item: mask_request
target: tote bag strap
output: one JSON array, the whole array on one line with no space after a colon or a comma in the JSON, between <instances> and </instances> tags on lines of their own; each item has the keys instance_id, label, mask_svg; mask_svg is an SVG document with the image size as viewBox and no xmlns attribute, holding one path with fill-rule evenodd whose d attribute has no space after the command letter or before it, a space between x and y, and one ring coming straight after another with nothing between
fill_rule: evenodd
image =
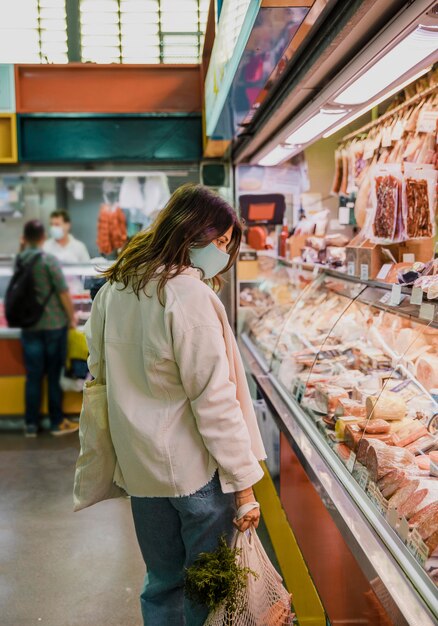
<instances>
[{"instance_id":1,"label":"tote bag strap","mask_svg":"<svg viewBox=\"0 0 438 626\"><path fill-rule=\"evenodd\" d=\"M105 361L105 316L103 322L101 339L100 348L99 362L97 376L95 380L98 384L106 385L105 369L104 365Z\"/></svg>"}]
</instances>

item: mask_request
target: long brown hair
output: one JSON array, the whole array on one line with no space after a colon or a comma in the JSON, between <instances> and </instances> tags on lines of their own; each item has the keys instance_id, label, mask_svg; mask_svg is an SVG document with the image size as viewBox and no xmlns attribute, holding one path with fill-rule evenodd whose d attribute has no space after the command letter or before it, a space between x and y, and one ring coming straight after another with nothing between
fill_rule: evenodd
<instances>
[{"instance_id":1,"label":"long brown hair","mask_svg":"<svg viewBox=\"0 0 438 626\"><path fill-rule=\"evenodd\" d=\"M125 289L130 286L138 297L140 291L144 289L150 280L159 276L158 287L159 299L163 302L163 290L168 280L178 275L191 264L189 254L190 248L202 248L223 235L232 227L232 237L227 250L230 255L229 262L221 274L228 271L236 259L242 238L243 226L233 208L220 196L202 185L186 184L178 188L173 194L150 228L135 235L122 252L116 262L102 274L111 282L123 283ZM222 283L220 277L216 276L210 282L217 291Z\"/></svg>"}]
</instances>

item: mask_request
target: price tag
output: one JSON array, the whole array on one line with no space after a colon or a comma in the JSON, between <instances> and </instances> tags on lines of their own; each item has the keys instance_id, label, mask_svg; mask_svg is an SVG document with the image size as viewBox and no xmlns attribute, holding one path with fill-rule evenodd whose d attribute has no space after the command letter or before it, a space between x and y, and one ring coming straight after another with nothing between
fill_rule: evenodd
<instances>
[{"instance_id":1,"label":"price tag","mask_svg":"<svg viewBox=\"0 0 438 626\"><path fill-rule=\"evenodd\" d=\"M316 278L319 274L319 267L317 266L316 265L313 269L312 275L313 273L313 278Z\"/></svg>"},{"instance_id":2,"label":"price tag","mask_svg":"<svg viewBox=\"0 0 438 626\"><path fill-rule=\"evenodd\" d=\"M438 111L430 109L425 109L423 108L420 112L417 123L416 132L423 132L430 133L435 132L438 119Z\"/></svg>"},{"instance_id":3,"label":"price tag","mask_svg":"<svg viewBox=\"0 0 438 626\"><path fill-rule=\"evenodd\" d=\"M369 473L367 469L367 468L360 464L357 464L356 468L356 478L358 483L363 490L366 491L368 485L369 479Z\"/></svg>"},{"instance_id":4,"label":"price tag","mask_svg":"<svg viewBox=\"0 0 438 626\"><path fill-rule=\"evenodd\" d=\"M408 549L419 563L424 566L425 563L429 555L429 550L426 545L423 541L421 536L415 528L410 534L407 540L407 545Z\"/></svg>"},{"instance_id":5,"label":"price tag","mask_svg":"<svg viewBox=\"0 0 438 626\"><path fill-rule=\"evenodd\" d=\"M390 302L391 296L391 292L388 291L381 297L379 301L383 304L387 304Z\"/></svg>"},{"instance_id":6,"label":"price tag","mask_svg":"<svg viewBox=\"0 0 438 626\"><path fill-rule=\"evenodd\" d=\"M396 141L400 140L404 132L404 126L401 120L398 120L392 129L391 138L392 141Z\"/></svg>"},{"instance_id":7,"label":"price tag","mask_svg":"<svg viewBox=\"0 0 438 626\"><path fill-rule=\"evenodd\" d=\"M402 286L399 284L394 284L392 287L391 293L390 302L389 301L390 306L397 306L401 303L402 297Z\"/></svg>"},{"instance_id":8,"label":"price tag","mask_svg":"<svg viewBox=\"0 0 438 626\"><path fill-rule=\"evenodd\" d=\"M431 304L427 303L423 303L420 307L419 316L422 319L429 321L433 321L435 316L435 306Z\"/></svg>"},{"instance_id":9,"label":"price tag","mask_svg":"<svg viewBox=\"0 0 438 626\"><path fill-rule=\"evenodd\" d=\"M350 262L347 263L347 274L350 276L355 276L355 263L350 261Z\"/></svg>"},{"instance_id":10,"label":"price tag","mask_svg":"<svg viewBox=\"0 0 438 626\"><path fill-rule=\"evenodd\" d=\"M369 268L368 264L361 264L360 267L360 279L363 281L367 281L369 277Z\"/></svg>"},{"instance_id":11,"label":"price tag","mask_svg":"<svg viewBox=\"0 0 438 626\"><path fill-rule=\"evenodd\" d=\"M421 305L423 300L423 292L421 288L419 287L413 287L412 292L410 299L410 304L415 305Z\"/></svg>"},{"instance_id":12,"label":"price tag","mask_svg":"<svg viewBox=\"0 0 438 626\"><path fill-rule=\"evenodd\" d=\"M343 225L349 225L350 221L350 215L351 209L347 206L345 207L339 207L338 219L340 224Z\"/></svg>"},{"instance_id":13,"label":"price tag","mask_svg":"<svg viewBox=\"0 0 438 626\"><path fill-rule=\"evenodd\" d=\"M389 126L387 126L382 129L382 148L391 147L392 143L392 128Z\"/></svg>"},{"instance_id":14,"label":"price tag","mask_svg":"<svg viewBox=\"0 0 438 626\"><path fill-rule=\"evenodd\" d=\"M388 274L392 267L392 264L390 263L385 263L381 268L377 276L377 279L380 280L385 280Z\"/></svg>"},{"instance_id":15,"label":"price tag","mask_svg":"<svg viewBox=\"0 0 438 626\"><path fill-rule=\"evenodd\" d=\"M351 473L353 470L355 464L356 458L356 454L352 451L351 450L350 455L346 462L346 466L349 472Z\"/></svg>"},{"instance_id":16,"label":"price tag","mask_svg":"<svg viewBox=\"0 0 438 626\"><path fill-rule=\"evenodd\" d=\"M388 522L393 529L397 531L398 530L399 518L397 511L393 506L390 506L387 511L386 518Z\"/></svg>"},{"instance_id":17,"label":"price tag","mask_svg":"<svg viewBox=\"0 0 438 626\"><path fill-rule=\"evenodd\" d=\"M401 517L398 524L398 533L401 539L406 542L408 538L409 534L409 524L405 517Z\"/></svg>"},{"instance_id":18,"label":"price tag","mask_svg":"<svg viewBox=\"0 0 438 626\"><path fill-rule=\"evenodd\" d=\"M404 253L403 256L403 263L415 263L415 254L409 253Z\"/></svg>"},{"instance_id":19,"label":"price tag","mask_svg":"<svg viewBox=\"0 0 438 626\"><path fill-rule=\"evenodd\" d=\"M305 383L304 382L299 380L296 384L295 391L295 399L300 405L303 399L306 387Z\"/></svg>"}]
</instances>

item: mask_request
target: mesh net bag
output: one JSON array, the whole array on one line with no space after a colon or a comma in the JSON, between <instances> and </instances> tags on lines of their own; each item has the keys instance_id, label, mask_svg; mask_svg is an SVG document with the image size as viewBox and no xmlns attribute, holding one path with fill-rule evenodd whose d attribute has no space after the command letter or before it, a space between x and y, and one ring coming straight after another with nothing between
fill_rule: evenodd
<instances>
[{"instance_id":1,"label":"mesh net bag","mask_svg":"<svg viewBox=\"0 0 438 626\"><path fill-rule=\"evenodd\" d=\"M254 529L252 528L244 533L238 531L234 545L241 552L236 556L239 566L248 568L257 574L257 577L248 573L247 585L239 599L239 608L233 611L228 610L225 602L210 614L204 626L291 626L294 622L294 617L291 611L291 597L283 585L282 580L270 561Z\"/></svg>"}]
</instances>

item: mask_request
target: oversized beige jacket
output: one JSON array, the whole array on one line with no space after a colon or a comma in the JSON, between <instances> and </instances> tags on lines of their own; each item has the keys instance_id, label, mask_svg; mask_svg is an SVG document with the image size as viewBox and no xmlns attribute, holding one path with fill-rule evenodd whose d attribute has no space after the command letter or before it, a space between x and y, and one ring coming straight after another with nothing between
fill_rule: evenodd
<instances>
[{"instance_id":1,"label":"oversized beige jacket","mask_svg":"<svg viewBox=\"0 0 438 626\"><path fill-rule=\"evenodd\" d=\"M245 489L261 479L263 472L258 461L266 457L257 424L239 352L223 306L215 293L201 280L198 270L190 269L167 282L164 295L165 306L160 305L155 280L148 284L147 295L141 293L139 299L128 289L122 290L119 285L107 283L97 294L85 329L90 352L89 369L96 376L101 347L103 326L105 336L104 345L110 428L118 463L114 480L131 495L142 497L172 497L192 494L206 484L218 469L223 492L230 492Z\"/></svg>"}]
</instances>

